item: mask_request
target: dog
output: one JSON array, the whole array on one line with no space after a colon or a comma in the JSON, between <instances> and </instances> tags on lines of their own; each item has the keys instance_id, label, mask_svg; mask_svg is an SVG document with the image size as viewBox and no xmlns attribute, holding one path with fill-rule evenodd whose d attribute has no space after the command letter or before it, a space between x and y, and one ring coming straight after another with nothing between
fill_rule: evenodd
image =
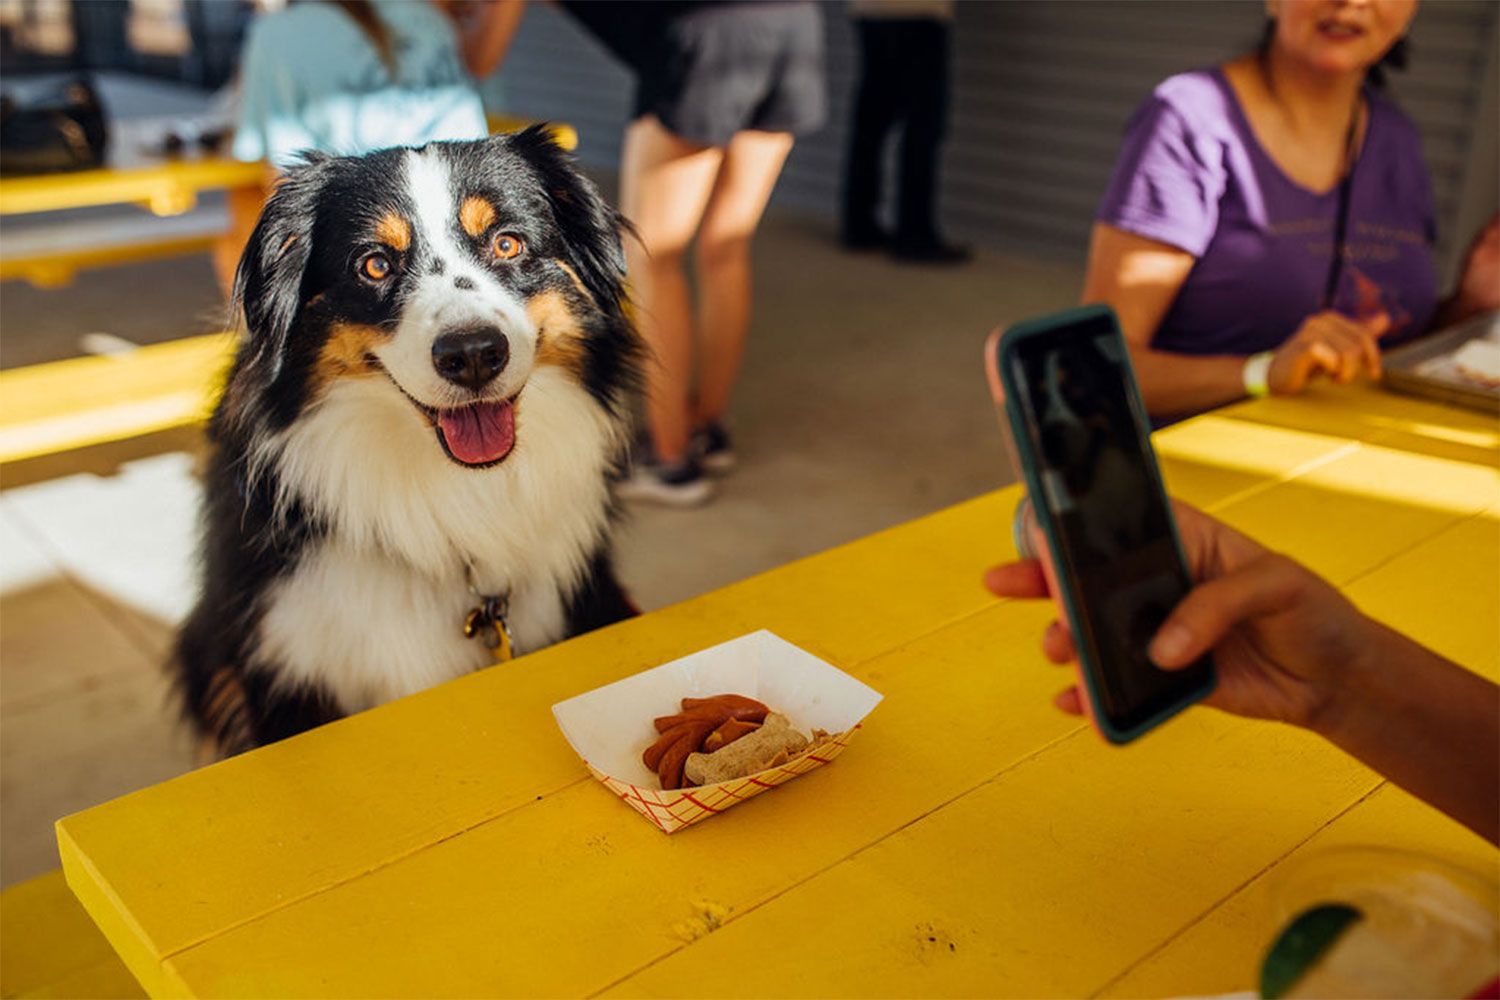
<instances>
[{"instance_id":1,"label":"dog","mask_svg":"<svg viewBox=\"0 0 1500 1000\"><path fill-rule=\"evenodd\" d=\"M619 511L610 493L628 458L630 400L639 388L643 346L629 318L624 282L624 222L538 125L514 135L386 150L351 159L310 154L275 186L238 265L233 298L245 332L207 432L200 598L176 638L173 669L189 720L218 757L254 748L634 614L611 568L610 537Z\"/></svg>"}]
</instances>

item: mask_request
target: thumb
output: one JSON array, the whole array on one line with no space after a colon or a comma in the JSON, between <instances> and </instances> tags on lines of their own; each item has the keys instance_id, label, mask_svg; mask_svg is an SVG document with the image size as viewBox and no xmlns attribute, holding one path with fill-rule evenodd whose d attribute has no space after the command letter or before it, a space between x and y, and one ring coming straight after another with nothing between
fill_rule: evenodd
<instances>
[{"instance_id":1,"label":"thumb","mask_svg":"<svg viewBox=\"0 0 1500 1000\"><path fill-rule=\"evenodd\" d=\"M1187 594L1157 631L1148 648L1150 659L1163 669L1178 669L1189 665L1218 644L1238 625L1254 618L1280 611L1294 598L1295 574L1289 571L1295 564L1284 557L1268 553L1231 572L1197 586Z\"/></svg>"},{"instance_id":2,"label":"thumb","mask_svg":"<svg viewBox=\"0 0 1500 1000\"><path fill-rule=\"evenodd\" d=\"M1378 338L1391 331L1391 319L1389 313L1384 310L1360 321L1361 325L1371 334Z\"/></svg>"}]
</instances>

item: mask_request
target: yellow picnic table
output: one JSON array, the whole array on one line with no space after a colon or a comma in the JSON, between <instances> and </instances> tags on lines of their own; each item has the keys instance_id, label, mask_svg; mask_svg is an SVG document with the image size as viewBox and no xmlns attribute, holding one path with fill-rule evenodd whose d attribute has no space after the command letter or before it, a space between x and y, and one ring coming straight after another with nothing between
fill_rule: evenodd
<instances>
[{"instance_id":1,"label":"yellow picnic table","mask_svg":"<svg viewBox=\"0 0 1500 1000\"><path fill-rule=\"evenodd\" d=\"M1114 748L1049 703L1066 678L1037 648L1048 607L993 599L979 583L984 568L1013 555L1008 524L1020 491L1014 486L62 819L56 826L67 882L152 996L353 996L856 997L1206 995L1253 988L1260 956L1282 921L1275 899L1282 876L1324 848L1369 843L1414 851L1494 878L1498 856L1490 845L1307 732L1195 708L1127 748ZM1500 430L1492 418L1369 388L1320 387L1301 399L1252 401L1176 425L1155 436L1171 490L1324 573L1368 611L1492 679L1500 668ZM553 722L552 704L712 644L764 627L867 682L886 696L838 761L683 831L665 836L590 777Z\"/></svg>"},{"instance_id":2,"label":"yellow picnic table","mask_svg":"<svg viewBox=\"0 0 1500 1000\"><path fill-rule=\"evenodd\" d=\"M115 155L107 167L73 172L0 178L0 216L120 204L138 204L158 216L173 216L192 210L202 192L260 186L266 174L263 163L241 161L219 154L166 159L133 151ZM215 237L211 234L177 235L105 246L92 245L47 253L0 256L0 280L23 278L45 288L67 284L79 270L209 250ZM511 132L535 123L530 119L492 112L487 119L492 133ZM575 150L579 141L575 128L564 123L551 123L551 136L565 149Z\"/></svg>"}]
</instances>

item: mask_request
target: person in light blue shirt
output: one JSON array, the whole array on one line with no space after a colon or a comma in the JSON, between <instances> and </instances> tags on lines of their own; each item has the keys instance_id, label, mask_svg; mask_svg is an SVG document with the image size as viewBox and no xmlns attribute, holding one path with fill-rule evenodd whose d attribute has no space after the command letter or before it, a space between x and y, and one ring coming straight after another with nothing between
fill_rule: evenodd
<instances>
[{"instance_id":1,"label":"person in light blue shirt","mask_svg":"<svg viewBox=\"0 0 1500 1000\"><path fill-rule=\"evenodd\" d=\"M215 243L212 260L222 290L228 296L238 261L276 174L294 163L305 149L346 156L438 140L480 138L488 134L484 109L467 66L494 70L518 18L500 18L510 4L489 4L474 54L461 48L454 21L427 0L303 0L263 15L251 23L241 55L238 110L232 152L237 160L267 162L265 183L227 191L230 227ZM489 21L503 22L497 41Z\"/></svg>"},{"instance_id":2,"label":"person in light blue shirt","mask_svg":"<svg viewBox=\"0 0 1500 1000\"><path fill-rule=\"evenodd\" d=\"M479 138L487 134L484 109L462 59L453 23L431 4L420 0L301 2L263 16L251 24L242 56L239 107L233 152L238 160L265 160L278 169L296 162L299 151L310 149L340 155L357 155L392 146L419 145L435 140Z\"/></svg>"}]
</instances>

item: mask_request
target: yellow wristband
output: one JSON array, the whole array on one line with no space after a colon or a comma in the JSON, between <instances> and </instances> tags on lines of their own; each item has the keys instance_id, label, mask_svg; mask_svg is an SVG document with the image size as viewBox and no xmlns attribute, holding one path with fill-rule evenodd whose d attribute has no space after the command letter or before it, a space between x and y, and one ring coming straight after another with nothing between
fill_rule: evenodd
<instances>
[{"instance_id":1,"label":"yellow wristband","mask_svg":"<svg viewBox=\"0 0 1500 1000\"><path fill-rule=\"evenodd\" d=\"M1242 373L1244 389L1249 396L1259 398L1269 395L1269 372L1274 356L1274 351L1264 351L1251 356L1246 361Z\"/></svg>"}]
</instances>

